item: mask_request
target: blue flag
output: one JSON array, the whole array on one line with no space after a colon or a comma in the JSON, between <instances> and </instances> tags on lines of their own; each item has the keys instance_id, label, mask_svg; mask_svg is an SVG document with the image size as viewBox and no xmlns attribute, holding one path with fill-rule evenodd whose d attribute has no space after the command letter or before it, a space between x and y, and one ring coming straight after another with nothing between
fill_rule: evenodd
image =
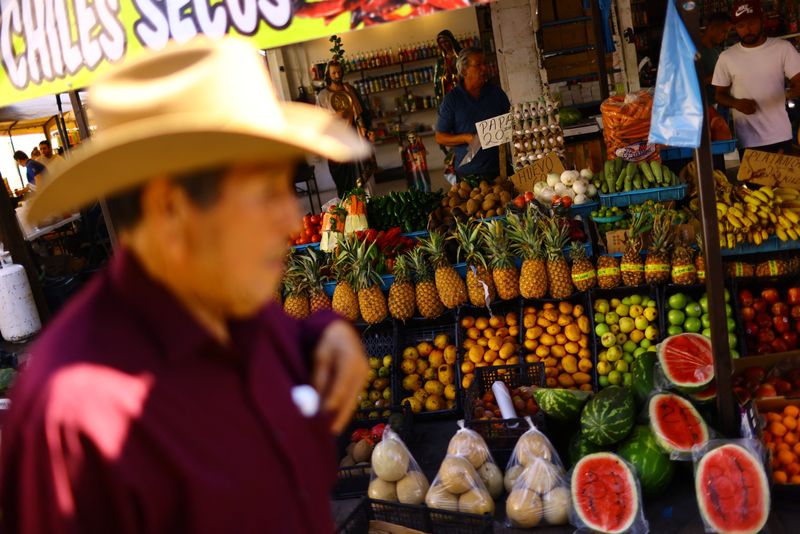
<instances>
[{"instance_id":1,"label":"blue flag","mask_svg":"<svg viewBox=\"0 0 800 534\"><path fill-rule=\"evenodd\" d=\"M697 148L700 144L704 113L699 83L693 59L698 52L676 9L674 0L668 0L667 11L660 55L649 137L650 144L662 144L676 147Z\"/></svg>"}]
</instances>

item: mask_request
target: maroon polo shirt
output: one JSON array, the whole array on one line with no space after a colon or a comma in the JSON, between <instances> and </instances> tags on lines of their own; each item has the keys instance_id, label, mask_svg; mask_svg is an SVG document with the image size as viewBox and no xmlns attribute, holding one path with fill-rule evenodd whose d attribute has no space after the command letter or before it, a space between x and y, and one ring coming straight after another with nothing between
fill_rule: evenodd
<instances>
[{"instance_id":1,"label":"maroon polo shirt","mask_svg":"<svg viewBox=\"0 0 800 534\"><path fill-rule=\"evenodd\" d=\"M322 533L332 531L328 494L335 477L335 450L326 417L304 418L290 399L291 387L309 382L308 361L321 332L336 316L329 312L301 322L288 317L274 304L250 320L230 323L232 346L222 349L163 286L149 278L131 254L123 250L114 257L108 270L96 276L51 323L33 347L31 362L13 389L11 409L3 425L0 482L3 531L54 534L78 532L119 533L147 532L160 533Z\"/></svg>"}]
</instances>

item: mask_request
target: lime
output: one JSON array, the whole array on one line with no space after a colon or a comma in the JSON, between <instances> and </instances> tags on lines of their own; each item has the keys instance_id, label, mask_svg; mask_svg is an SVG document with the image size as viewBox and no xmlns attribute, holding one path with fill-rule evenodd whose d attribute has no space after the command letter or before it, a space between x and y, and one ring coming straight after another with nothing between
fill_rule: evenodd
<instances>
[{"instance_id":1,"label":"lime","mask_svg":"<svg viewBox=\"0 0 800 534\"><path fill-rule=\"evenodd\" d=\"M631 305L638 305L642 304L643 298L641 295L632 295L629 297Z\"/></svg>"},{"instance_id":2,"label":"lime","mask_svg":"<svg viewBox=\"0 0 800 534\"><path fill-rule=\"evenodd\" d=\"M729 333L735 332L735 330L737 325L736 321L733 318L729 317L727 319L727 329Z\"/></svg>"},{"instance_id":3,"label":"lime","mask_svg":"<svg viewBox=\"0 0 800 534\"><path fill-rule=\"evenodd\" d=\"M623 386L630 388L632 385L632 373L628 372L623 374Z\"/></svg>"},{"instance_id":4,"label":"lime","mask_svg":"<svg viewBox=\"0 0 800 534\"><path fill-rule=\"evenodd\" d=\"M606 324L602 323L598 323L595 328L595 332L598 337L602 337L603 335L604 334L610 331L610 327Z\"/></svg>"},{"instance_id":5,"label":"lime","mask_svg":"<svg viewBox=\"0 0 800 534\"><path fill-rule=\"evenodd\" d=\"M668 313L668 320L669 324L674 326L678 326L683 324L685 320L685 316L684 312L679 309L671 309Z\"/></svg>"},{"instance_id":6,"label":"lime","mask_svg":"<svg viewBox=\"0 0 800 534\"><path fill-rule=\"evenodd\" d=\"M608 377L604 375L600 375L598 379L599 386L603 388L609 386L610 384Z\"/></svg>"},{"instance_id":7,"label":"lime","mask_svg":"<svg viewBox=\"0 0 800 534\"><path fill-rule=\"evenodd\" d=\"M688 300L685 294L679 293L670 296L668 300L668 306L673 310L681 310L685 309Z\"/></svg>"},{"instance_id":8,"label":"lime","mask_svg":"<svg viewBox=\"0 0 800 534\"><path fill-rule=\"evenodd\" d=\"M703 326L703 328L710 328L710 324L711 324L709 315L706 313L701 316L701 322Z\"/></svg>"},{"instance_id":9,"label":"lime","mask_svg":"<svg viewBox=\"0 0 800 534\"><path fill-rule=\"evenodd\" d=\"M705 327L701 332L703 336L710 338L711 332L710 328L709 327Z\"/></svg>"},{"instance_id":10,"label":"lime","mask_svg":"<svg viewBox=\"0 0 800 534\"><path fill-rule=\"evenodd\" d=\"M609 372L608 379L609 383L613 385L619 385L622 383L623 379L622 373L616 370Z\"/></svg>"},{"instance_id":11,"label":"lime","mask_svg":"<svg viewBox=\"0 0 800 534\"><path fill-rule=\"evenodd\" d=\"M683 328L680 326L674 325L670 325L667 330L668 336L671 336L680 334L684 332Z\"/></svg>"},{"instance_id":12,"label":"lime","mask_svg":"<svg viewBox=\"0 0 800 534\"><path fill-rule=\"evenodd\" d=\"M637 358L646 352L647 347L639 346L633 353L634 358Z\"/></svg>"},{"instance_id":13,"label":"lime","mask_svg":"<svg viewBox=\"0 0 800 534\"><path fill-rule=\"evenodd\" d=\"M639 345L641 347L647 349L651 347L652 345L652 341L647 337L641 341Z\"/></svg>"},{"instance_id":14,"label":"lime","mask_svg":"<svg viewBox=\"0 0 800 534\"><path fill-rule=\"evenodd\" d=\"M688 317L699 318L703 314L703 310L700 304L696 302L690 302L685 308L685 313Z\"/></svg>"},{"instance_id":15,"label":"lime","mask_svg":"<svg viewBox=\"0 0 800 534\"><path fill-rule=\"evenodd\" d=\"M629 363L624 359L616 362L615 366L615 370L624 373L628 372L629 368Z\"/></svg>"},{"instance_id":16,"label":"lime","mask_svg":"<svg viewBox=\"0 0 800 534\"><path fill-rule=\"evenodd\" d=\"M631 353L632 353L638 348L636 343L631 340L629 340L624 343L622 347L624 352Z\"/></svg>"},{"instance_id":17,"label":"lime","mask_svg":"<svg viewBox=\"0 0 800 534\"><path fill-rule=\"evenodd\" d=\"M699 303L702 308L704 313L708 313L708 301L707 296L704 295L699 301Z\"/></svg>"},{"instance_id":18,"label":"lime","mask_svg":"<svg viewBox=\"0 0 800 534\"><path fill-rule=\"evenodd\" d=\"M686 319L686 320L683 326L686 332L696 333L700 332L702 328L702 324L700 320L696 317L690 317Z\"/></svg>"}]
</instances>

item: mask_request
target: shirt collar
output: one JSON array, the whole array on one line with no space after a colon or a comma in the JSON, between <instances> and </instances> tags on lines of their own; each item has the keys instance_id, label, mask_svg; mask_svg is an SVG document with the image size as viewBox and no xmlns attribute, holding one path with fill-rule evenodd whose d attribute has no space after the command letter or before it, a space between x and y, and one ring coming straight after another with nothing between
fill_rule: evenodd
<instances>
[{"instance_id":1,"label":"shirt collar","mask_svg":"<svg viewBox=\"0 0 800 534\"><path fill-rule=\"evenodd\" d=\"M490 88L491 82L487 80L482 87L480 93L479 97L476 99L468 92L464 86L464 81L462 77L459 81L456 87L463 93L463 95L473 101L477 102L481 100L487 93Z\"/></svg>"}]
</instances>

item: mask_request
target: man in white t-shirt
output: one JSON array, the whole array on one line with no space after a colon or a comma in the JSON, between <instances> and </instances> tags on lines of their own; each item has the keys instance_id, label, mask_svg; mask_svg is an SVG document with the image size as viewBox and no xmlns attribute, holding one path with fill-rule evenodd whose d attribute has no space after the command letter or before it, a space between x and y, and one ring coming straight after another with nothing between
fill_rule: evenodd
<instances>
[{"instance_id":1,"label":"man in white t-shirt","mask_svg":"<svg viewBox=\"0 0 800 534\"><path fill-rule=\"evenodd\" d=\"M773 152L790 152L793 135L791 125L785 105L786 99L800 97L800 55L790 43L782 39L767 38L763 30L761 4L757 1L739 1L734 4L731 18L735 29L740 39L739 43L722 52L715 68L712 83L716 89L717 103L732 109L736 134L741 148L753 148ZM785 90L785 81L788 77L790 89Z\"/></svg>"}]
</instances>

